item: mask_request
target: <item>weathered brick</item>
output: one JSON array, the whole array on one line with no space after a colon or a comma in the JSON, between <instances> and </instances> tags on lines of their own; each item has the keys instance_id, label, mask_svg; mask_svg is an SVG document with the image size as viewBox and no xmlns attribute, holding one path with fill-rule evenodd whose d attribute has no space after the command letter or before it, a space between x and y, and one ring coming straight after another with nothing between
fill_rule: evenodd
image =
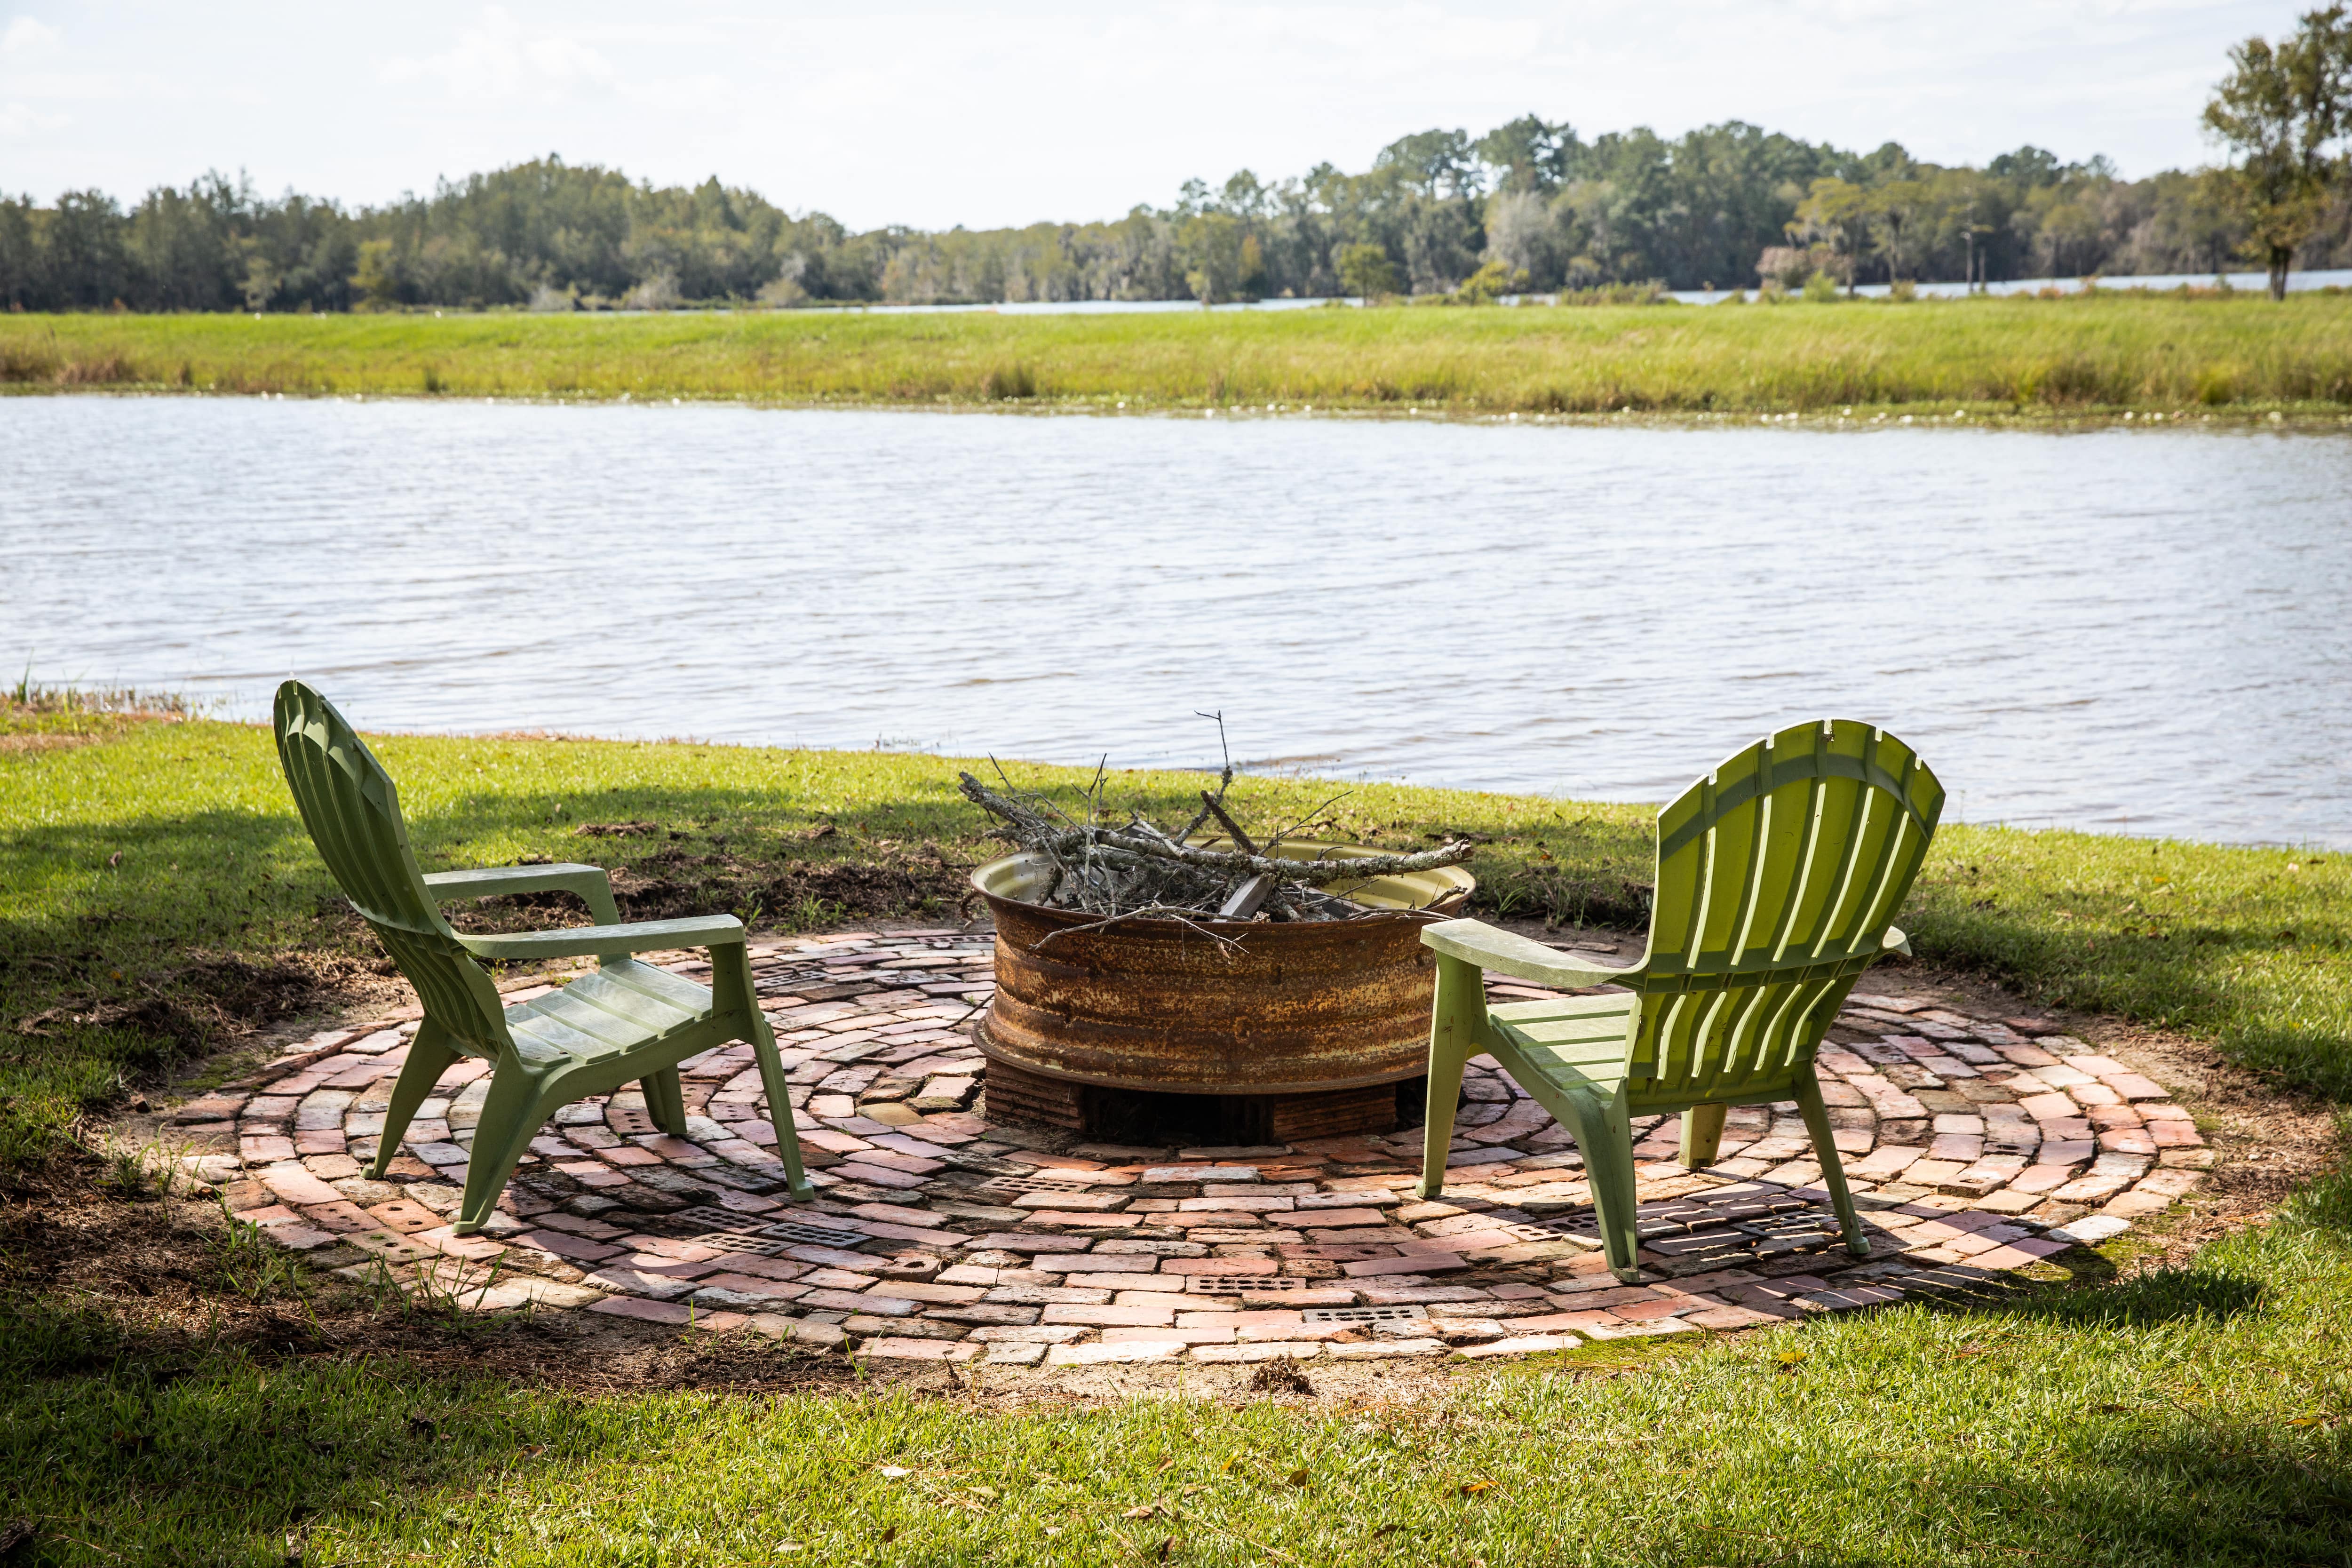
<instances>
[{"instance_id":1,"label":"weathered brick","mask_svg":"<svg viewBox=\"0 0 2352 1568\"><path fill-rule=\"evenodd\" d=\"M884 1279L865 1290L866 1297L891 1299L938 1305L961 1305L980 1302L987 1293L983 1288L924 1281Z\"/></svg>"},{"instance_id":2,"label":"weathered brick","mask_svg":"<svg viewBox=\"0 0 2352 1568\"><path fill-rule=\"evenodd\" d=\"M1356 1343L1330 1343L1325 1352L1335 1360L1366 1360L1442 1354L1449 1350L1443 1341L1433 1338L1415 1338Z\"/></svg>"},{"instance_id":3,"label":"weathered brick","mask_svg":"<svg viewBox=\"0 0 2352 1568\"><path fill-rule=\"evenodd\" d=\"M1072 1324L1099 1327L1132 1327L1173 1326L1175 1307L1105 1305L1092 1306L1056 1304L1045 1308L1042 1321L1048 1324Z\"/></svg>"},{"instance_id":4,"label":"weathered brick","mask_svg":"<svg viewBox=\"0 0 2352 1568\"><path fill-rule=\"evenodd\" d=\"M1256 1363L1282 1359L1306 1360L1320 1355L1324 1348L1321 1342L1309 1340L1224 1345L1201 1345L1192 1350L1191 1359L1204 1363Z\"/></svg>"},{"instance_id":5,"label":"weathered brick","mask_svg":"<svg viewBox=\"0 0 2352 1568\"><path fill-rule=\"evenodd\" d=\"M1049 1347L1045 1363L1048 1366L1062 1366L1172 1361L1180 1358L1189 1347L1184 1341L1178 1338L1122 1342L1097 1342L1087 1344L1058 1344Z\"/></svg>"},{"instance_id":6,"label":"weathered brick","mask_svg":"<svg viewBox=\"0 0 2352 1568\"><path fill-rule=\"evenodd\" d=\"M853 1352L858 1358L928 1362L964 1362L979 1357L983 1347L967 1341L953 1341L883 1337L866 1341Z\"/></svg>"},{"instance_id":7,"label":"weathered brick","mask_svg":"<svg viewBox=\"0 0 2352 1568\"><path fill-rule=\"evenodd\" d=\"M1531 1334L1505 1338L1459 1348L1455 1353L1467 1358L1483 1359L1530 1354L1573 1349L1583 1342L1578 1336L1570 1334Z\"/></svg>"}]
</instances>

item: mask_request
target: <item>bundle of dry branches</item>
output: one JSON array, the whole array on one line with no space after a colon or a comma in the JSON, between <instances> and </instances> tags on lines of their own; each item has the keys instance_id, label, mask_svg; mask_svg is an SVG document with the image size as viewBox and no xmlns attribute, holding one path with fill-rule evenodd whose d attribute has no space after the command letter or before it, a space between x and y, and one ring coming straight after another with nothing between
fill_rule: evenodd
<instances>
[{"instance_id":1,"label":"bundle of dry branches","mask_svg":"<svg viewBox=\"0 0 2352 1568\"><path fill-rule=\"evenodd\" d=\"M1083 795L1086 810L1082 819L1045 796L1015 788L998 767L1001 787L992 789L967 772L959 775L962 794L1002 822L990 834L1045 857L1055 869L1046 891L1035 902L1113 918L1154 915L1284 921L1347 919L1384 912L1320 890L1327 885L1455 865L1470 858L1472 845L1459 840L1423 853L1330 858L1292 858L1276 854L1280 846L1315 826L1335 800L1258 843L1226 812L1225 797L1234 773L1228 761L1216 793L1201 792L1202 808L1190 822L1172 833L1134 813L1121 825L1110 826L1103 810L1104 773L1100 770ZM1209 847L1192 842L1212 821L1227 847Z\"/></svg>"}]
</instances>

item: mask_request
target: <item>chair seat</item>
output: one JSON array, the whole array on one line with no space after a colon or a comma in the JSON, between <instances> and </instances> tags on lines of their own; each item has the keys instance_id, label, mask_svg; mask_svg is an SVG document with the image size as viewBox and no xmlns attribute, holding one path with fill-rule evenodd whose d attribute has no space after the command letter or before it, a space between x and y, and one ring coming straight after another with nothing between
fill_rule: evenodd
<instances>
[{"instance_id":1,"label":"chair seat","mask_svg":"<svg viewBox=\"0 0 2352 1568\"><path fill-rule=\"evenodd\" d=\"M676 1031L702 1022L713 1014L713 999L709 989L651 964L633 960L613 962L552 993L505 1009L505 1016L518 1053L525 1061L542 1066L613 1060L660 1041Z\"/></svg>"},{"instance_id":2,"label":"chair seat","mask_svg":"<svg viewBox=\"0 0 2352 1568\"><path fill-rule=\"evenodd\" d=\"M1608 1097L1627 1076L1625 1066L1627 1025L1643 998L1633 993L1604 993L1598 994L1497 1005L1487 1009L1494 1026L1515 1047L1528 1067L1557 1088L1590 1089Z\"/></svg>"},{"instance_id":3,"label":"chair seat","mask_svg":"<svg viewBox=\"0 0 2352 1568\"><path fill-rule=\"evenodd\" d=\"M1784 1102L1792 1097L1797 1071L1791 1068L1750 1077L1744 1082L1722 1079L1703 1086L1628 1072L1625 1062L1627 1028L1643 998L1634 993L1605 994L1501 1005L1489 1007L1488 1017L1537 1076L1560 1090L1574 1089L1609 1099L1623 1086L1630 1109L1682 1109L1696 1103L1743 1104Z\"/></svg>"}]
</instances>

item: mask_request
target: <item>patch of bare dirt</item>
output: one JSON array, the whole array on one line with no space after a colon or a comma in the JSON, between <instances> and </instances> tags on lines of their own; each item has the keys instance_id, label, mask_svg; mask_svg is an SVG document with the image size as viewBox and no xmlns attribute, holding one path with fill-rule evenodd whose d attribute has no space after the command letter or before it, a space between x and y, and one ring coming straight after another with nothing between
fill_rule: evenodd
<instances>
[{"instance_id":1,"label":"patch of bare dirt","mask_svg":"<svg viewBox=\"0 0 2352 1568\"><path fill-rule=\"evenodd\" d=\"M104 1189L106 1166L85 1155L21 1177L0 1195L0 1291L101 1314L147 1366L191 1366L215 1348L238 1350L267 1364L310 1358L390 1357L422 1371L493 1375L585 1393L667 1388L781 1392L855 1383L858 1373L842 1359L784 1346L754 1335L688 1334L602 1314L578 1312L467 1319L403 1305L342 1279L301 1268L265 1276L225 1252L227 1219L210 1198L127 1197Z\"/></svg>"},{"instance_id":2,"label":"patch of bare dirt","mask_svg":"<svg viewBox=\"0 0 2352 1568\"><path fill-rule=\"evenodd\" d=\"M16 1033L39 1039L59 1025L126 1029L161 1039L185 1052L241 1039L288 1019L383 1001L405 988L388 984L375 964L347 954L320 952L280 956L260 963L232 953L196 953L191 961L152 977L136 1001L59 1005L22 1019L16 1024Z\"/></svg>"}]
</instances>

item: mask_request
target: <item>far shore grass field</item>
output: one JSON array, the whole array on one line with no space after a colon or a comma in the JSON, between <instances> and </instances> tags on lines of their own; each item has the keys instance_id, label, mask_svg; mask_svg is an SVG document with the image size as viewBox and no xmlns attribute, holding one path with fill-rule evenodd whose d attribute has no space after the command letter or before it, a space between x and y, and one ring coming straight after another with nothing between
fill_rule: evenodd
<instances>
[{"instance_id":1,"label":"far shore grass field","mask_svg":"<svg viewBox=\"0 0 2352 1568\"><path fill-rule=\"evenodd\" d=\"M2089 296L1698 306L1400 308L1041 315L824 310L547 315L415 311L385 315L0 315L0 392L91 390L319 395L720 400L783 405L943 406L984 405L1096 412L1361 410L1498 416L1895 415L2043 420L2115 416L2335 422L2352 414L2352 296L2218 297L2102 290Z\"/></svg>"},{"instance_id":2,"label":"far shore grass field","mask_svg":"<svg viewBox=\"0 0 2352 1568\"><path fill-rule=\"evenodd\" d=\"M31 1284L39 1247L22 1215L64 1212L58 1183L100 1181L75 1125L246 1028L382 982L293 813L264 729L50 703L0 708L0 1561L51 1563L978 1564L1698 1564L2346 1563L2352 1505L2352 1178L2323 1177L2276 1217L2171 1266L2137 1268L2128 1237L2023 1295L1958 1308L1919 1304L1699 1342L1615 1342L1513 1366L1465 1365L1432 1387L1303 1405L1249 1396L1018 1400L975 1387L866 1388L840 1365L688 1331L668 1352L683 1380L604 1386L520 1373L500 1347L562 1349L529 1321L416 1321L397 1343L352 1336L352 1286L246 1256L236 1232L180 1218L181 1296L226 1303L217 1314L100 1305ZM990 850L944 757L530 738L376 736L428 868L545 857L615 866L630 915L724 910L791 929L898 913L952 921L964 868ZM2198 1035L2292 1090L2352 1100L2352 876L2337 854L1948 826L1904 921L1927 963L2000 980L2031 997ZM1334 833L1399 846L1469 832L1486 908L1636 925L1652 853L1650 808L1366 784L1336 805ZM1300 816L1338 786L1247 778L1234 792L1245 820ZM1113 799L1169 808L1197 775L1114 774ZM1024 781L1076 785L1075 773L1012 764ZM546 924L544 909L468 917Z\"/></svg>"}]
</instances>

